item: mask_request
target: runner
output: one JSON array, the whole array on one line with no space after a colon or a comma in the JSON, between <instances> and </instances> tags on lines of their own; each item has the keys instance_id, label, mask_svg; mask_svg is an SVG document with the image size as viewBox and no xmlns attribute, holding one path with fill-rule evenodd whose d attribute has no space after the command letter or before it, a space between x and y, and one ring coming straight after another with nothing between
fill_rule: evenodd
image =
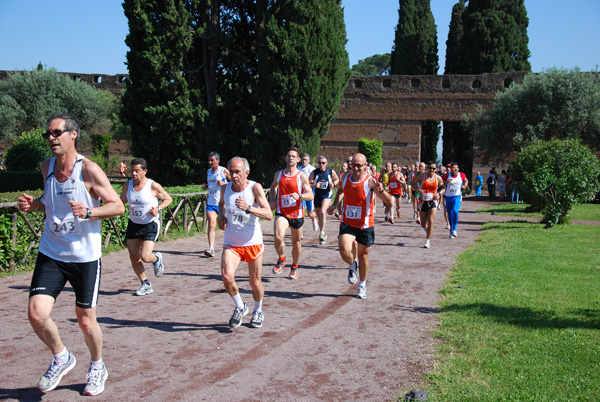
<instances>
[{"instance_id":1,"label":"runner","mask_svg":"<svg viewBox=\"0 0 600 402\"><path fill-rule=\"evenodd\" d=\"M414 210L413 218L416 218L416 223L421 224L419 209L419 205L420 187L423 175L426 175L425 162L421 162L416 164L417 171L413 175L411 182L411 187L413 203L413 212Z\"/></svg>"},{"instance_id":2,"label":"runner","mask_svg":"<svg viewBox=\"0 0 600 402\"><path fill-rule=\"evenodd\" d=\"M102 360L103 337L96 313L101 272L101 229L100 220L124 214L124 207L118 195L112 187L106 175L98 165L77 152L74 144L80 133L79 126L71 116L56 114L49 118L43 137L47 140L54 157L43 161L40 166L44 179L44 193L38 200L25 193L18 198L18 209L23 212L45 210L45 222L29 294L28 318L36 334L54 355L48 369L38 382L38 389L44 393L55 389L63 376L73 369L77 363L75 357L64 345L55 322L50 317L56 299L68 280L73 288L75 296L75 310L78 323L83 333L91 358L84 395L97 395L103 392L108 372ZM104 204L100 207L100 198Z\"/></svg>"},{"instance_id":3,"label":"runner","mask_svg":"<svg viewBox=\"0 0 600 402\"><path fill-rule=\"evenodd\" d=\"M374 216L375 194L385 203L391 203L390 196L383 187L383 183L375 181L367 172L366 157L362 154L358 153L354 155L351 174L345 177L333 203L327 211L329 215L334 212L338 203L344 201L338 242L340 255L345 262L349 264L348 279L349 283L353 284L357 283L357 268L360 280L358 288L357 297L363 299L367 297L366 286L367 275L369 269L368 254L375 238L374 227Z\"/></svg>"},{"instance_id":4,"label":"runner","mask_svg":"<svg viewBox=\"0 0 600 402\"><path fill-rule=\"evenodd\" d=\"M319 156L318 161L318 168L312 172L309 178L309 182L314 189L314 202L316 209L319 222L319 227L320 231L319 236L319 244L325 244L328 235L325 233L326 217L326 212L331 202L333 194L333 188L338 185L339 182L337 174L331 169L326 166L328 162L326 156Z\"/></svg>"},{"instance_id":5,"label":"runner","mask_svg":"<svg viewBox=\"0 0 600 402\"><path fill-rule=\"evenodd\" d=\"M217 220L218 214L218 208L221 192L221 187L225 185L230 176L229 172L226 168L219 165L220 161L220 155L214 151L209 154L208 160L209 168L207 172L207 184L203 185L204 190L208 189L207 204L206 208L208 221L208 234L207 232L209 246L204 252L205 257L214 257L215 253L214 248L215 244Z\"/></svg>"},{"instance_id":6,"label":"runner","mask_svg":"<svg viewBox=\"0 0 600 402\"><path fill-rule=\"evenodd\" d=\"M259 219L272 220L273 216L265 196L263 188L260 184L247 179L250 169L248 162L245 158L235 157L228 162L228 168L232 181L221 187L221 196L219 202L219 227L224 230L224 247L221 262L222 279L226 290L235 303L235 308L228 327L235 328L240 326L243 318L248 312L248 307L241 297L235 278L236 271L241 261L247 261L249 272L249 280L255 305L249 327L257 328L262 327L264 319L262 305L264 294L264 288L262 282L262 256L264 252L263 238Z\"/></svg>"},{"instance_id":7,"label":"runner","mask_svg":"<svg viewBox=\"0 0 600 402\"><path fill-rule=\"evenodd\" d=\"M127 168L125 162L121 161L119 165L119 171L121 176L124 177L126 176L125 172Z\"/></svg>"},{"instance_id":8,"label":"runner","mask_svg":"<svg viewBox=\"0 0 600 402\"><path fill-rule=\"evenodd\" d=\"M289 275L289 279L298 279L298 265L302 250L301 239L304 220L302 201L314 200L314 196L307 177L297 167L300 152L298 148L292 147L287 152L285 158L287 167L275 173L273 182L270 188L270 207L276 211L274 225L274 241L275 249L278 255L278 260L273 269L274 274L281 274L282 268L286 265L285 246L284 239L287 229L291 228L292 252L292 264Z\"/></svg>"},{"instance_id":9,"label":"runner","mask_svg":"<svg viewBox=\"0 0 600 402\"><path fill-rule=\"evenodd\" d=\"M428 164L427 173L419 175L419 182L420 186L419 193L419 204L421 227L426 231L426 240L424 244L424 248L430 248L430 240L433 232L433 228L437 211L437 204L444 192L443 183L442 178L435 173L437 168L435 162L429 162Z\"/></svg>"},{"instance_id":10,"label":"runner","mask_svg":"<svg viewBox=\"0 0 600 402\"><path fill-rule=\"evenodd\" d=\"M319 225L317 221L317 216L314 209L314 200L312 201L303 201L303 204L307 211L308 216L311 218L312 222L313 231L317 231L319 229ZM311 159L310 154L306 153L302 155L302 165L299 169L307 176L305 177L310 177L311 173L315 170L314 166L310 164Z\"/></svg>"},{"instance_id":11,"label":"runner","mask_svg":"<svg viewBox=\"0 0 600 402\"><path fill-rule=\"evenodd\" d=\"M392 175L392 166L391 162L386 162L384 170L383 168L380 176L379 181L383 183L385 191L390 192L390 178ZM385 212L385 221L390 221L390 223L394 224L391 208L392 207L391 203L384 204Z\"/></svg>"},{"instance_id":12,"label":"runner","mask_svg":"<svg viewBox=\"0 0 600 402\"><path fill-rule=\"evenodd\" d=\"M467 189L468 185L468 181L465 174L459 171L459 167L457 163L453 162L451 165L451 171L447 173L442 177L446 190L445 189L446 206L450 228L449 238L457 237L457 226L459 215L459 211L462 201L462 191Z\"/></svg>"},{"instance_id":13,"label":"runner","mask_svg":"<svg viewBox=\"0 0 600 402\"><path fill-rule=\"evenodd\" d=\"M389 222L392 224L394 224L393 212L396 211L396 215L399 219L401 217L401 213L400 209L401 205L402 187L406 182L404 175L400 172L397 163L392 163L392 171L389 177L389 191L391 196L390 211L392 215L390 215Z\"/></svg>"},{"instance_id":14,"label":"runner","mask_svg":"<svg viewBox=\"0 0 600 402\"><path fill-rule=\"evenodd\" d=\"M121 201L129 204L129 218L126 236L127 242L127 247L133 269L141 282L139 289L134 293L139 296L153 294L153 289L146 275L143 263L153 263L155 277L161 277L164 271L163 257L160 252L153 253L154 244L157 240L160 233L161 223L161 211L172 203L172 198L163 188L160 184L151 179L147 178L147 161L142 158L134 158L131 163L131 169L132 179L123 185L121 196ZM161 200L160 206L157 199Z\"/></svg>"}]
</instances>

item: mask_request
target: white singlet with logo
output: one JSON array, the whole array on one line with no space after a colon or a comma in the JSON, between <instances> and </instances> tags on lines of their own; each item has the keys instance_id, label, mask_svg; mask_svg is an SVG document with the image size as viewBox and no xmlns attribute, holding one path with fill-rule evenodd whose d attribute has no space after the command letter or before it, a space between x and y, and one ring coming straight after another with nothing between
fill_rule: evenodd
<instances>
[{"instance_id":1,"label":"white singlet with logo","mask_svg":"<svg viewBox=\"0 0 600 402\"><path fill-rule=\"evenodd\" d=\"M219 166L215 172L210 168L207 173L208 193L207 201L207 205L216 206L219 204L221 191L221 187L218 183L218 180L224 181L225 179L223 173L225 169L223 166Z\"/></svg>"},{"instance_id":2,"label":"white singlet with logo","mask_svg":"<svg viewBox=\"0 0 600 402\"><path fill-rule=\"evenodd\" d=\"M224 194L224 202L226 210L227 223L224 235L224 244L234 247L242 247L263 244L263 238L259 218L240 209L235 204L235 200L241 197L246 203L252 207L257 207L252 190L253 187L256 182L248 180L248 184L244 190L240 192L233 192L231 182L227 183Z\"/></svg>"},{"instance_id":3,"label":"white singlet with logo","mask_svg":"<svg viewBox=\"0 0 600 402\"><path fill-rule=\"evenodd\" d=\"M82 176L83 155L78 155L73 171L69 179L61 183L56 180L53 173L56 158L50 159L47 178L45 184L45 190L41 200L45 207L46 216L43 235L39 247L39 252L53 259L64 262L88 262L100 259L101 255L101 221L74 217L72 208L68 201L82 202L88 208L98 207L100 202L92 197L86 188Z\"/></svg>"},{"instance_id":4,"label":"white singlet with logo","mask_svg":"<svg viewBox=\"0 0 600 402\"><path fill-rule=\"evenodd\" d=\"M150 212L153 207L157 207L159 205L158 198L153 196L151 188L153 180L148 178L147 182L140 191L135 191L133 180L130 179L127 194L127 198L129 206L129 217L131 221L137 224L147 224L154 221L159 222L160 215L153 216Z\"/></svg>"}]
</instances>

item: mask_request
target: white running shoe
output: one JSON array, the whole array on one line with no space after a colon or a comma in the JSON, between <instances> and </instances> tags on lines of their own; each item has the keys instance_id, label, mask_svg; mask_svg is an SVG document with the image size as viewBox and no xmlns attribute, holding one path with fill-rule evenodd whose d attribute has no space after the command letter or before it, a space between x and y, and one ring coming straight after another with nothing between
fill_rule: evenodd
<instances>
[{"instance_id":1,"label":"white running shoe","mask_svg":"<svg viewBox=\"0 0 600 402\"><path fill-rule=\"evenodd\" d=\"M213 249L212 247L205 250L204 255L207 257L214 257L215 255L214 247Z\"/></svg>"},{"instance_id":2,"label":"white running shoe","mask_svg":"<svg viewBox=\"0 0 600 402\"><path fill-rule=\"evenodd\" d=\"M357 280L358 280L357 275L357 271L358 263L356 260L350 268L349 266L348 275L348 282L351 284L356 284Z\"/></svg>"},{"instance_id":3,"label":"white running shoe","mask_svg":"<svg viewBox=\"0 0 600 402\"><path fill-rule=\"evenodd\" d=\"M428 248L429 250L430 246L430 241L431 240L427 239L426 240L423 247L426 248Z\"/></svg>"},{"instance_id":4,"label":"white running shoe","mask_svg":"<svg viewBox=\"0 0 600 402\"><path fill-rule=\"evenodd\" d=\"M452 237L456 238L457 236L457 231L452 231L451 234Z\"/></svg>"},{"instance_id":5,"label":"white running shoe","mask_svg":"<svg viewBox=\"0 0 600 402\"><path fill-rule=\"evenodd\" d=\"M152 287L150 283L143 283L139 286L141 287L135 292L137 296L149 295L153 293L153 291Z\"/></svg>"},{"instance_id":6,"label":"white running shoe","mask_svg":"<svg viewBox=\"0 0 600 402\"><path fill-rule=\"evenodd\" d=\"M161 253L160 252L156 252L155 254L157 258L157 260L154 264L153 262L155 277L161 277L164 272L163 257Z\"/></svg>"},{"instance_id":7,"label":"white running shoe","mask_svg":"<svg viewBox=\"0 0 600 402\"><path fill-rule=\"evenodd\" d=\"M103 363L102 368L94 367L91 363L87 376L87 384L84 390L84 395L89 396L94 396L98 395L103 392L104 388L105 382L108 376L108 372L106 368Z\"/></svg>"},{"instance_id":8,"label":"white running shoe","mask_svg":"<svg viewBox=\"0 0 600 402\"><path fill-rule=\"evenodd\" d=\"M362 299L366 299L367 296L366 285L359 285L358 287L357 298Z\"/></svg>"},{"instance_id":9,"label":"white running shoe","mask_svg":"<svg viewBox=\"0 0 600 402\"><path fill-rule=\"evenodd\" d=\"M318 231L319 229L318 222L315 220L313 220L312 223L313 231Z\"/></svg>"},{"instance_id":10,"label":"white running shoe","mask_svg":"<svg viewBox=\"0 0 600 402\"><path fill-rule=\"evenodd\" d=\"M69 352L69 357L67 363L63 365L59 364L57 360L53 358L50 365L46 372L41 378L38 383L38 389L42 392L46 393L56 388L59 384L62 377L74 368L76 364L76 360L73 354Z\"/></svg>"}]
</instances>

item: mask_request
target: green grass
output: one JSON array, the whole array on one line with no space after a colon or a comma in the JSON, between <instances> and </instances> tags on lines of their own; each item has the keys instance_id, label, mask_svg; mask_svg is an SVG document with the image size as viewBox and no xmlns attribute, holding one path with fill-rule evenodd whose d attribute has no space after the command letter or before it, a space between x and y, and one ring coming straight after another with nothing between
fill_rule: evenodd
<instances>
[{"instance_id":1,"label":"green grass","mask_svg":"<svg viewBox=\"0 0 600 402\"><path fill-rule=\"evenodd\" d=\"M600 252L600 226L568 225L547 229L539 224L521 222L487 223L480 237L458 260L442 290L440 325L434 336L439 338L437 364L425 377L420 387L428 390L431 401L600 401Z\"/></svg>"},{"instance_id":2,"label":"green grass","mask_svg":"<svg viewBox=\"0 0 600 402\"><path fill-rule=\"evenodd\" d=\"M494 205L478 210L478 212L493 213L500 215L519 217L526 217L538 219L542 220L542 214L534 212L525 212L525 209L530 205L526 204L511 204L507 203L507 204ZM587 220L600 221L600 204L593 204L590 203L586 204L575 205L569 213L569 218L572 220Z\"/></svg>"}]
</instances>

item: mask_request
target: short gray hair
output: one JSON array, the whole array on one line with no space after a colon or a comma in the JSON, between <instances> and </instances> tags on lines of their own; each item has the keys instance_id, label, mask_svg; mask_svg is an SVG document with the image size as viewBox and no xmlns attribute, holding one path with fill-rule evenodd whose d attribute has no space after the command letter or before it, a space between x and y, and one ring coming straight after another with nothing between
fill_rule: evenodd
<instances>
[{"instance_id":1,"label":"short gray hair","mask_svg":"<svg viewBox=\"0 0 600 402\"><path fill-rule=\"evenodd\" d=\"M322 155L320 156L319 156L317 160L320 161L320 160L324 160L326 162L328 161L326 157Z\"/></svg>"},{"instance_id":2,"label":"short gray hair","mask_svg":"<svg viewBox=\"0 0 600 402\"><path fill-rule=\"evenodd\" d=\"M234 157L230 159L227 165L228 170L232 169L231 168L231 165L234 161L239 160L240 160L243 162L244 166L244 170L245 172L249 172L250 170L250 168L248 160L245 158L237 156L234 156Z\"/></svg>"}]
</instances>

